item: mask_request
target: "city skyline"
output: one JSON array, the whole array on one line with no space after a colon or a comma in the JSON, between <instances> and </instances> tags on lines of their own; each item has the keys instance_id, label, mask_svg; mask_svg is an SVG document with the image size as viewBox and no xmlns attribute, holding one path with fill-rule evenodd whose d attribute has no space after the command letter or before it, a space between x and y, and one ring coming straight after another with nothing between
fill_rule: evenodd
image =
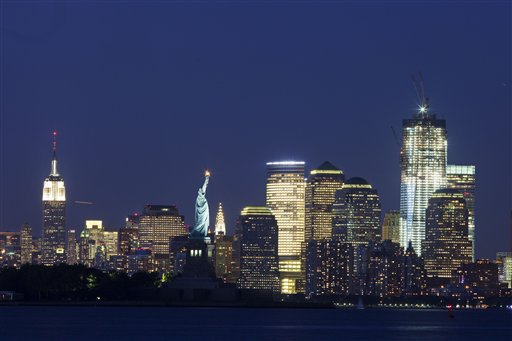
<instances>
[{"instance_id":1,"label":"city skyline","mask_svg":"<svg viewBox=\"0 0 512 341\"><path fill-rule=\"evenodd\" d=\"M351 6L344 13L328 14L337 4L293 9L286 29L279 25L280 7L268 14L257 8L252 16L245 10L229 7L210 11L215 21L203 13L187 25L188 11L182 8L183 19L171 12L172 20L144 7L145 18L137 29L128 26L138 14L124 7L118 13L108 6L103 7L105 17L87 32L81 30L85 18L96 15L93 8L67 7L64 23L42 37L33 34L41 28L52 27L52 18L63 14L58 7L28 14L10 3L12 16L7 16L5 24L2 81L4 85L1 118L0 230L17 230L27 221L38 236L41 230L40 183L48 174L50 140L47 134L54 129L59 132L59 171L66 180L66 228L81 230L86 219L101 219L107 227L122 228L125 217L149 204L177 204L188 226L193 224L194 191L205 167L211 169L214 181L208 193L212 208L223 202L228 233L232 233L237 215L244 206L265 204L265 163L274 160L305 160L306 174L326 160L338 166L348 178L363 177L379 191L384 211L399 208L399 147L391 128L400 136L401 121L416 113L416 98L408 75L422 69L432 112L447 121L449 163L477 165L476 209L476 258L493 258L496 252L510 249L510 42L509 26L502 5L468 5L460 15L457 5L443 7L443 13L434 5L391 7L401 15L396 25L389 22L390 14L379 11L379 7ZM227 25L236 25L252 42L241 44L238 35L226 34L226 27L216 22L228 17ZM419 17L437 21L436 27L425 28L410 24ZM269 27L257 33L249 27L259 15ZM16 19L28 16L39 18L20 31ZM300 28L306 18L319 27L309 36L310 24ZM192 140L195 134L205 136L206 146ZM100 40L106 28L112 31L111 40ZM133 42L147 54L130 50ZM403 25L409 28L410 36L401 36ZM79 205L74 201L91 201L94 205ZM204 36L199 35L207 26L212 31ZM189 29L202 20L196 31ZM84 46L88 52L79 57ZM160 43L170 37L170 44ZM379 25L387 25L381 33Z\"/></svg>"}]
</instances>

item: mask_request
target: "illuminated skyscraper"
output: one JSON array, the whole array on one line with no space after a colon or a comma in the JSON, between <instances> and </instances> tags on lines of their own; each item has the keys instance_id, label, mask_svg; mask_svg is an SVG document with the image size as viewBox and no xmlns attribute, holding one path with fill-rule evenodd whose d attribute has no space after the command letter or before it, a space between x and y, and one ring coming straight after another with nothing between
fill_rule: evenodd
<instances>
[{"instance_id":1,"label":"illuminated skyscraper","mask_svg":"<svg viewBox=\"0 0 512 341\"><path fill-rule=\"evenodd\" d=\"M310 172L310 176L307 180L305 195L305 238L306 242L310 240L320 240L332 237L332 205L334 204L336 191L342 189L344 181L344 177L343 172L330 163L326 161L316 169Z\"/></svg>"},{"instance_id":2,"label":"illuminated skyscraper","mask_svg":"<svg viewBox=\"0 0 512 341\"><path fill-rule=\"evenodd\" d=\"M367 248L370 242L375 243L381 241L381 205L377 190L373 189L371 185L364 179L359 177L355 177L347 180L342 189L336 192L336 200L333 206L333 229L332 234L334 239L351 246L352 253L349 260L351 263L349 268L353 271L349 280L351 284L350 289L351 293L360 294L364 292L365 270L364 258L367 252L363 249Z\"/></svg>"},{"instance_id":3,"label":"illuminated skyscraper","mask_svg":"<svg viewBox=\"0 0 512 341\"><path fill-rule=\"evenodd\" d=\"M139 228L139 216L136 214L127 217L126 220L125 227L120 229L118 235L118 254L126 256L133 253L138 249L139 245L139 240L138 236Z\"/></svg>"},{"instance_id":4,"label":"illuminated skyscraper","mask_svg":"<svg viewBox=\"0 0 512 341\"><path fill-rule=\"evenodd\" d=\"M226 227L224 218L224 214L223 210L222 203L219 203L219 207L217 212L215 224L215 234L219 235L220 234L226 235Z\"/></svg>"},{"instance_id":5,"label":"illuminated skyscraper","mask_svg":"<svg viewBox=\"0 0 512 341\"><path fill-rule=\"evenodd\" d=\"M413 247L418 254L422 255L422 248L421 243L425 237L425 212L429 199L436 190L446 187L447 139L446 124L444 119L437 119L435 115L429 113L426 105L421 107L418 113L411 119L403 119L403 136L400 162L401 166L400 243L404 249L408 247L409 241L412 241Z\"/></svg>"},{"instance_id":6,"label":"illuminated skyscraper","mask_svg":"<svg viewBox=\"0 0 512 341\"><path fill-rule=\"evenodd\" d=\"M512 288L512 252L498 252L496 255L496 262L498 265L498 274L499 282L506 285L508 288Z\"/></svg>"},{"instance_id":7,"label":"illuminated skyscraper","mask_svg":"<svg viewBox=\"0 0 512 341\"><path fill-rule=\"evenodd\" d=\"M86 220L86 225L85 229L81 232L80 236L79 251L79 263L83 264L89 267L94 267L97 254L102 252L101 248L103 239L103 222L100 220Z\"/></svg>"},{"instance_id":8,"label":"illuminated skyscraper","mask_svg":"<svg viewBox=\"0 0 512 341\"><path fill-rule=\"evenodd\" d=\"M78 251L77 238L76 231L75 229L71 229L67 231L67 246L66 250L67 260L67 264L73 265L78 263Z\"/></svg>"},{"instance_id":9,"label":"illuminated skyscraper","mask_svg":"<svg viewBox=\"0 0 512 341\"><path fill-rule=\"evenodd\" d=\"M332 221L333 217L332 206L334 204L336 191L342 189L344 181L344 176L343 172L330 163L326 161L316 169L312 170L306 184L305 199L305 237L303 262L306 274L306 294L310 297L314 295L344 293L343 282L330 280L334 271L341 271L340 267L345 266L347 259L341 256L346 250L345 246L330 240L332 236Z\"/></svg>"},{"instance_id":10,"label":"illuminated skyscraper","mask_svg":"<svg viewBox=\"0 0 512 341\"><path fill-rule=\"evenodd\" d=\"M266 207L256 207L252 206L243 208L238 222L240 234L240 277L238 281L238 287L246 289L264 289L276 292L280 292L278 265L278 228L276 220L271 211Z\"/></svg>"},{"instance_id":11,"label":"illuminated skyscraper","mask_svg":"<svg viewBox=\"0 0 512 341\"><path fill-rule=\"evenodd\" d=\"M447 165L446 174L447 172L447 187L458 190L463 194L469 214L468 219L468 233L470 241L472 241L473 245L472 257L474 262L475 256L475 194L476 186L475 165Z\"/></svg>"},{"instance_id":12,"label":"illuminated skyscraper","mask_svg":"<svg viewBox=\"0 0 512 341\"><path fill-rule=\"evenodd\" d=\"M155 269L158 271L171 271L170 258L170 242L173 237L188 235L185 225L183 216L179 214L177 206L146 205L142 213L139 217L139 244L141 248L150 250L155 262Z\"/></svg>"},{"instance_id":13,"label":"illuminated skyscraper","mask_svg":"<svg viewBox=\"0 0 512 341\"><path fill-rule=\"evenodd\" d=\"M49 266L66 262L65 248L66 244L65 216L66 210L66 195L64 181L58 172L57 166L56 147L56 132L53 132L53 155L51 165L51 170L50 174L44 181L42 197L43 222L42 239L42 254L41 261L43 265Z\"/></svg>"},{"instance_id":14,"label":"illuminated skyscraper","mask_svg":"<svg viewBox=\"0 0 512 341\"><path fill-rule=\"evenodd\" d=\"M428 277L450 278L453 271L460 267L462 263L470 263L472 260L472 244L468 236L468 211L463 194L456 190L452 189L440 189L435 192L430 200L426 213L426 234L423 243L423 256L425 264L425 268Z\"/></svg>"},{"instance_id":15,"label":"illuminated skyscraper","mask_svg":"<svg viewBox=\"0 0 512 341\"><path fill-rule=\"evenodd\" d=\"M294 294L300 292L304 292L305 276L301 265L301 248L304 241L305 233L305 185L304 172L305 162L285 161L283 162L267 162L266 205L271 211L277 221L278 227L278 242L279 267L281 286L281 292L285 294Z\"/></svg>"},{"instance_id":16,"label":"illuminated skyscraper","mask_svg":"<svg viewBox=\"0 0 512 341\"><path fill-rule=\"evenodd\" d=\"M226 236L221 233L215 236L214 263L216 276L221 279L226 283L236 283L236 278L233 277L233 267L234 263L233 258L233 236Z\"/></svg>"},{"instance_id":17,"label":"illuminated skyscraper","mask_svg":"<svg viewBox=\"0 0 512 341\"><path fill-rule=\"evenodd\" d=\"M336 200L333 206L333 238L340 239L352 244L356 248L360 245L366 246L370 242L377 242L381 240L380 228L381 214L381 206L378 193L365 179L358 177L353 177L346 181L342 190L337 191L336 196Z\"/></svg>"},{"instance_id":18,"label":"illuminated skyscraper","mask_svg":"<svg viewBox=\"0 0 512 341\"><path fill-rule=\"evenodd\" d=\"M384 216L382 227L382 240L390 240L395 243L400 243L400 211L391 210L386 212Z\"/></svg>"},{"instance_id":19,"label":"illuminated skyscraper","mask_svg":"<svg viewBox=\"0 0 512 341\"><path fill-rule=\"evenodd\" d=\"M25 222L22 226L20 234L21 250L21 264L32 263L32 230L29 224Z\"/></svg>"}]
</instances>

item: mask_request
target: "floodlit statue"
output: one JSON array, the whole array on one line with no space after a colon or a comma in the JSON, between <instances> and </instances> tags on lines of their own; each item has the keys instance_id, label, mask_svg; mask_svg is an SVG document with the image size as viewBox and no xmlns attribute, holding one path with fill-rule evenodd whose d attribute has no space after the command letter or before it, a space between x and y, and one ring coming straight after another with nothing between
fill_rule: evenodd
<instances>
[{"instance_id":1,"label":"floodlit statue","mask_svg":"<svg viewBox=\"0 0 512 341\"><path fill-rule=\"evenodd\" d=\"M203 184L201 188L199 188L198 193L196 200L195 211L195 224L193 228L190 233L191 238L196 239L204 239L207 235L209 224L209 210L208 203L206 199L206 190L209 182L210 172L207 170L205 173L205 179Z\"/></svg>"}]
</instances>

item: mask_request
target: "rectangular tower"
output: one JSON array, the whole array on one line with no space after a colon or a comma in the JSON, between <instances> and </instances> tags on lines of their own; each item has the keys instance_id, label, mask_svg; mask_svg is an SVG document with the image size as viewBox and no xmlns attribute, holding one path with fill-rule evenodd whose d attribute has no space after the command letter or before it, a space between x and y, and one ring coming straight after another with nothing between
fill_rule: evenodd
<instances>
[{"instance_id":1,"label":"rectangular tower","mask_svg":"<svg viewBox=\"0 0 512 341\"><path fill-rule=\"evenodd\" d=\"M305 180L304 176L305 168L305 162L286 161L282 162L267 162L266 205L275 217L278 225L278 246L280 281L281 281L281 292L285 294L292 294L304 292L305 277L301 263L301 251L304 240L305 224Z\"/></svg>"},{"instance_id":2,"label":"rectangular tower","mask_svg":"<svg viewBox=\"0 0 512 341\"><path fill-rule=\"evenodd\" d=\"M476 180L475 165L447 165L446 174L447 172L447 187L450 188L459 190L463 194L469 214L468 219L468 228L469 238L472 242L473 248L472 254L473 262L475 261L475 200Z\"/></svg>"},{"instance_id":3,"label":"rectangular tower","mask_svg":"<svg viewBox=\"0 0 512 341\"><path fill-rule=\"evenodd\" d=\"M280 292L279 282L278 261L278 229L275 217L267 207L253 207L244 207L238 220L240 235L240 277L238 281L238 287L245 289L250 289L271 290L275 292Z\"/></svg>"},{"instance_id":4,"label":"rectangular tower","mask_svg":"<svg viewBox=\"0 0 512 341\"><path fill-rule=\"evenodd\" d=\"M22 226L20 234L21 244L21 264L31 264L32 262L32 230L29 224L26 223L22 225Z\"/></svg>"},{"instance_id":5,"label":"rectangular tower","mask_svg":"<svg viewBox=\"0 0 512 341\"><path fill-rule=\"evenodd\" d=\"M156 266L156 271L169 271L171 267L170 264L170 242L173 237L188 235L184 221L184 217L180 215L177 207L173 205L146 205L142 213L139 217L139 227L138 231L140 247L146 249L150 250Z\"/></svg>"}]
</instances>

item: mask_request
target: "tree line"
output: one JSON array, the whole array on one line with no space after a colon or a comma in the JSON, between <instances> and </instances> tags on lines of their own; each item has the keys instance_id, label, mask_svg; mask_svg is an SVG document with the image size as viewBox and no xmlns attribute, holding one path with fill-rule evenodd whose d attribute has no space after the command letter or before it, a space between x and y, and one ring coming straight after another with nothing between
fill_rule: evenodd
<instances>
[{"instance_id":1,"label":"tree line","mask_svg":"<svg viewBox=\"0 0 512 341\"><path fill-rule=\"evenodd\" d=\"M12 291L24 295L24 300L43 301L80 301L103 300L113 301L120 300L145 300L157 297L158 288L163 284L158 273L138 272L130 276L122 272L105 272L82 265L72 265L62 264L49 267L41 265L33 265L25 264L20 269L12 268L4 268L0 270L0 291Z\"/></svg>"}]
</instances>

